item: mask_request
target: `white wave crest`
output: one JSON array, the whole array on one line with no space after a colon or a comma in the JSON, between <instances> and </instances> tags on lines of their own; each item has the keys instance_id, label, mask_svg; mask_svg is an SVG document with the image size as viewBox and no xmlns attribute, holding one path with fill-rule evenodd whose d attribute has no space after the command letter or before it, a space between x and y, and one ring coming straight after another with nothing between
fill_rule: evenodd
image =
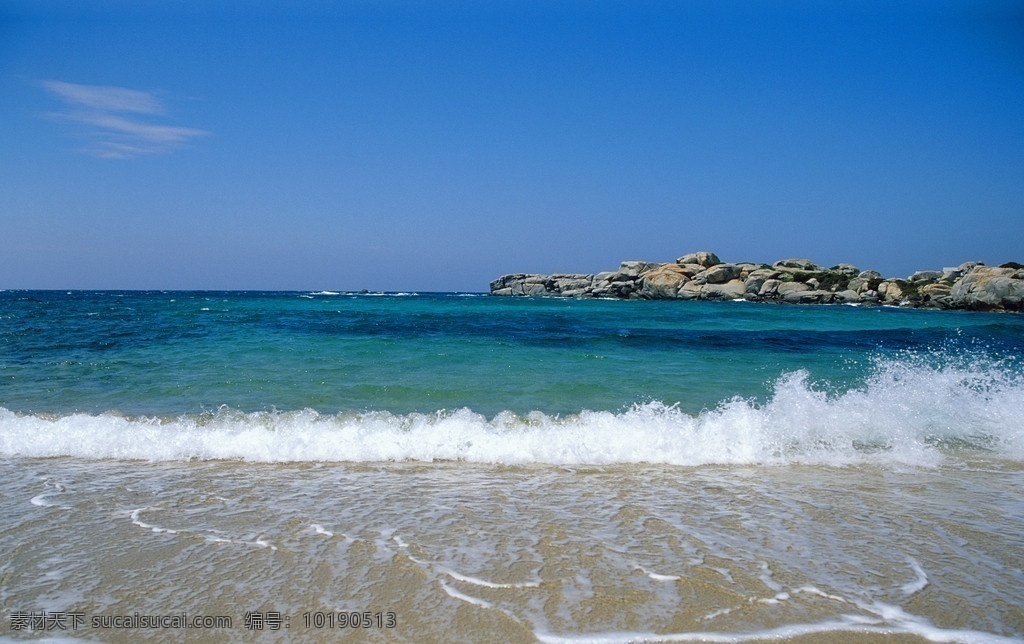
<instances>
[{"instance_id":1,"label":"white wave crest","mask_svg":"<svg viewBox=\"0 0 1024 644\"><path fill-rule=\"evenodd\" d=\"M153 460L236 459L255 462L338 461L356 462L457 460L484 463L523 464L531 463L570 464L654 463L679 465L800 463L838 465L876 462L936 467L953 451L979 452L1013 460L1024 460L1024 380L1017 373L996 368L934 367L891 361L878 363L873 375L862 387L831 395L815 388L804 370L786 374L775 383L772 397L764 405L735 397L695 416L656 401L618 412L586 411L562 417L535 412L523 416L506 411L490 419L467 408L424 414L394 414L387 412L324 414L311 410L247 413L225 407L214 413L167 418L126 416L116 413L53 416L15 413L0 407L0 455L39 457L62 456Z\"/></svg>"}]
</instances>

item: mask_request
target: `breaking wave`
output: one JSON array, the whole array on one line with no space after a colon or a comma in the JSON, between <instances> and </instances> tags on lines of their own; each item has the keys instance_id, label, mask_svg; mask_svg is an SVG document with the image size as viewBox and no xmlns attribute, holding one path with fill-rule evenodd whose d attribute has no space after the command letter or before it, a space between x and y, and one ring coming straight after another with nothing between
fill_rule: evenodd
<instances>
[{"instance_id":1,"label":"breaking wave","mask_svg":"<svg viewBox=\"0 0 1024 644\"><path fill-rule=\"evenodd\" d=\"M14 412L0 407L0 455L35 457L71 456L94 459L138 459L155 461L233 459L255 462L302 462L457 461L510 464L592 464L647 463L690 466L708 464L811 464L846 465L871 462L935 467L954 454L973 453L1024 462L1024 379L1018 371L991 364L929 365L917 360L878 359L870 376L860 386L835 393L812 381L805 370L790 372L777 379L766 403L733 397L695 415L657 401L636 405L620 412L588 411L567 415L501 413L489 418L467 408L430 413L395 414L385 411L325 414L313 410L245 412L225 407L213 412L169 417L126 416L116 412L62 415Z\"/></svg>"}]
</instances>

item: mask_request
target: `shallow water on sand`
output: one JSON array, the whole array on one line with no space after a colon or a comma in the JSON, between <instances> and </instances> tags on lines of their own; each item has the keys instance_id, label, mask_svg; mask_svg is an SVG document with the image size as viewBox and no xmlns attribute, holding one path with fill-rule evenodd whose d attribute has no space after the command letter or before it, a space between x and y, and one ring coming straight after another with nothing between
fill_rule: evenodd
<instances>
[{"instance_id":1,"label":"shallow water on sand","mask_svg":"<svg viewBox=\"0 0 1024 644\"><path fill-rule=\"evenodd\" d=\"M611 641L725 638L730 641L802 634L823 642L837 635L917 636L940 641L992 641L1024 635L1023 467L1003 461L977 461L938 469L799 466L509 466L444 463L338 464L156 463L51 458L2 460L3 553L0 599L11 636L9 615L16 611L78 612L86 616L82 629L64 635L108 641L188 639L325 639L342 634L371 641ZM92 617L136 614L230 615L232 628L204 630L91 628ZM340 627L336 615L353 612L394 613L394 626ZM281 631L246 629L245 613L282 614Z\"/></svg>"}]
</instances>

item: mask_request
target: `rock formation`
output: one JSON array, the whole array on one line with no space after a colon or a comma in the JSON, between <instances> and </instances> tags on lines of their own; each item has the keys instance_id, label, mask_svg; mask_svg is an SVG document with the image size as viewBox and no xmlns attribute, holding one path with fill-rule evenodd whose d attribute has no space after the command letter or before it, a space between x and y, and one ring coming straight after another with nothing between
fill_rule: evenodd
<instances>
[{"instance_id":1,"label":"rock formation","mask_svg":"<svg viewBox=\"0 0 1024 644\"><path fill-rule=\"evenodd\" d=\"M680 256L674 263L656 263L641 261L623 261L617 270L593 274L561 273L548 275L519 273L505 275L490 283L490 293L499 296L536 296L629 299L742 300L791 303L813 303L882 304L924 308L996 311L1024 311L1024 265L1013 263L991 268L980 262L966 262L954 268L918 271L904 279L883 277L880 273L845 264L824 268L807 259L783 259L772 264L723 262L713 252L701 251Z\"/></svg>"}]
</instances>

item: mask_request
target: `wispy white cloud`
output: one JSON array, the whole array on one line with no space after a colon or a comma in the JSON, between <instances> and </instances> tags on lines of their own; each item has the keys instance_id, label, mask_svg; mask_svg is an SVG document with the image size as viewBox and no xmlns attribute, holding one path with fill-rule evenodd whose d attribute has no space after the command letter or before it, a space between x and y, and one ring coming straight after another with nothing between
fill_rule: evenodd
<instances>
[{"instance_id":1,"label":"wispy white cloud","mask_svg":"<svg viewBox=\"0 0 1024 644\"><path fill-rule=\"evenodd\" d=\"M124 112L133 112L147 114L163 114L164 109L158 98L151 92L108 86L92 86L49 80L40 82L43 87L69 104L105 111Z\"/></svg>"},{"instance_id":2,"label":"wispy white cloud","mask_svg":"<svg viewBox=\"0 0 1024 644\"><path fill-rule=\"evenodd\" d=\"M167 111L157 93L120 87L85 85L52 80L40 81L41 86L64 104L66 109L49 114L52 118L78 124L81 128L77 133L90 143L79 151L102 158L130 158L150 154L166 154L183 146L193 139L210 133L204 130L166 124Z\"/></svg>"}]
</instances>

